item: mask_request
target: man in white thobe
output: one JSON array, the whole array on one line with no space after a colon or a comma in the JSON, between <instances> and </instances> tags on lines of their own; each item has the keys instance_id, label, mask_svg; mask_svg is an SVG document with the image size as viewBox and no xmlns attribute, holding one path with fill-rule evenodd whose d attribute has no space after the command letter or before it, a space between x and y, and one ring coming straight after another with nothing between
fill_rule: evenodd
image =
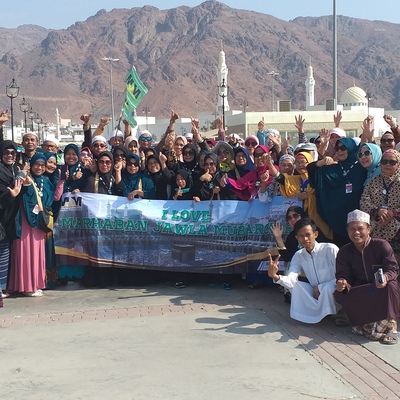
<instances>
[{"instance_id":1,"label":"man in white thobe","mask_svg":"<svg viewBox=\"0 0 400 400\"><path fill-rule=\"evenodd\" d=\"M303 248L295 253L292 259L289 271L287 276L278 275L278 263L280 256L273 260L269 255L269 264L268 273L275 283L279 284L291 291L291 296L290 316L294 319L307 323L317 323L323 319L326 315L336 314L337 310L336 303L333 295L336 288L336 256L339 249L336 245L329 243L317 243L318 232L315 222L310 219L306 218L298 221L293 228L297 239ZM298 281L298 277L303 270L309 282Z\"/></svg>"}]
</instances>

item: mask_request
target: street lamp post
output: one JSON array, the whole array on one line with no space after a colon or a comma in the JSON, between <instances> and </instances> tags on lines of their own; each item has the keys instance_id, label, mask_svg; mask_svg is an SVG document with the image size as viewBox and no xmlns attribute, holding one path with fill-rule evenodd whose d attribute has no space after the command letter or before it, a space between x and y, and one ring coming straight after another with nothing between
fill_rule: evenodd
<instances>
[{"instance_id":1,"label":"street lamp post","mask_svg":"<svg viewBox=\"0 0 400 400\"><path fill-rule=\"evenodd\" d=\"M36 112L34 112L32 108L31 106L28 114L28 116L31 121L31 130L33 134L34 131L34 126L33 121L36 117Z\"/></svg>"},{"instance_id":2,"label":"street lamp post","mask_svg":"<svg viewBox=\"0 0 400 400\"><path fill-rule=\"evenodd\" d=\"M24 114L24 123L25 133L27 133L27 115L26 115L29 109L29 103L26 102L25 97L23 97L22 102L20 104L20 109Z\"/></svg>"},{"instance_id":3,"label":"street lamp post","mask_svg":"<svg viewBox=\"0 0 400 400\"><path fill-rule=\"evenodd\" d=\"M246 109L249 105L247 100L243 100L240 104L243 108L243 111L245 114L246 110Z\"/></svg>"},{"instance_id":4,"label":"street lamp post","mask_svg":"<svg viewBox=\"0 0 400 400\"><path fill-rule=\"evenodd\" d=\"M38 137L41 143L43 138L41 138L40 131L40 125L42 122L42 117L41 119L38 113L36 115L35 122L37 123L38 131Z\"/></svg>"},{"instance_id":5,"label":"street lamp post","mask_svg":"<svg viewBox=\"0 0 400 400\"><path fill-rule=\"evenodd\" d=\"M366 93L366 96L365 96L367 100L367 116L369 116L370 106L370 100L372 100L370 93Z\"/></svg>"},{"instance_id":6,"label":"street lamp post","mask_svg":"<svg viewBox=\"0 0 400 400\"><path fill-rule=\"evenodd\" d=\"M223 78L222 81L221 85L218 87L222 89L221 94L218 95L222 98L222 105L223 123L223 127L224 131L226 129L225 120L225 99L228 95L228 93L227 93L229 88L226 84L225 82L225 78Z\"/></svg>"},{"instance_id":7,"label":"street lamp post","mask_svg":"<svg viewBox=\"0 0 400 400\"><path fill-rule=\"evenodd\" d=\"M17 97L19 93L19 87L16 83L14 78L13 78L10 84L11 85L6 86L6 96L10 98L11 102L10 113L11 111L11 127L12 137L12 141L14 141L14 128L13 109L13 99Z\"/></svg>"},{"instance_id":8,"label":"street lamp post","mask_svg":"<svg viewBox=\"0 0 400 400\"><path fill-rule=\"evenodd\" d=\"M146 130L148 130L148 114L150 114L150 109L146 106L142 109L142 113L146 114L145 115L146 121Z\"/></svg>"},{"instance_id":9,"label":"street lamp post","mask_svg":"<svg viewBox=\"0 0 400 400\"><path fill-rule=\"evenodd\" d=\"M272 87L271 106L272 111L275 111L274 91L274 87L275 77L279 75L279 73L274 71L270 71L272 72L267 73L267 75L271 75L272 77Z\"/></svg>"},{"instance_id":10,"label":"street lamp post","mask_svg":"<svg viewBox=\"0 0 400 400\"><path fill-rule=\"evenodd\" d=\"M119 59L115 58L107 57L103 57L102 60L107 61L109 62L110 70L110 82L111 98L112 118L112 128L114 131L115 127L115 123L114 104L113 83L112 76L112 63L115 62L119 61Z\"/></svg>"}]
</instances>

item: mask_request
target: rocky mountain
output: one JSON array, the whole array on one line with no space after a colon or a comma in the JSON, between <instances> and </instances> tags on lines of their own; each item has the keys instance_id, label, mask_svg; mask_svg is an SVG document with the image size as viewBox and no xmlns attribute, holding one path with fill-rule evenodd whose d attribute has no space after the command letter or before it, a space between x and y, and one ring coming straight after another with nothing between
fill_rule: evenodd
<instances>
[{"instance_id":1,"label":"rocky mountain","mask_svg":"<svg viewBox=\"0 0 400 400\"><path fill-rule=\"evenodd\" d=\"M150 107L151 116L168 117L171 108L186 116L195 115L197 111L212 110L217 98L216 69L221 40L223 42L228 67L229 101L231 108L241 108L240 103L247 102L249 111L271 110L271 76L266 74L272 70L280 72L275 81L275 99L292 101L292 108L304 109L306 69L311 59L316 81L316 104L332 97L332 23L330 17L300 18L287 22L265 14L231 8L214 0L209 0L194 8L184 6L167 10L146 6L142 8L103 10L83 22L78 22L66 29L48 31L40 27L24 26L14 29L0 29L3 56L0 61L0 72L5 86L14 77L21 88L20 93L46 121L54 121L54 111L57 106L62 116L78 121L81 112L92 112L94 118L110 114L110 85L109 64L102 57L120 58L113 65L113 81L116 115L124 100L124 79L131 66L135 66L142 80L149 90L139 107ZM400 54L399 49L400 25L381 21L369 21L338 16L338 94L354 83L370 93L372 106L400 108ZM9 99L1 93L3 108L9 104Z\"/></svg>"}]
</instances>

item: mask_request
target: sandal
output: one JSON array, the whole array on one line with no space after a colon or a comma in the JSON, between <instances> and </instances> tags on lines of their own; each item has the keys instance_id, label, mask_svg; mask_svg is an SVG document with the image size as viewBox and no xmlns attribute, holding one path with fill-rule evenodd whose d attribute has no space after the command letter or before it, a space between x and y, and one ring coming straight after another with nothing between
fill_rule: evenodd
<instances>
[{"instance_id":1,"label":"sandal","mask_svg":"<svg viewBox=\"0 0 400 400\"><path fill-rule=\"evenodd\" d=\"M397 344L398 340L398 332L395 332L391 331L387 333L380 341L381 344L390 345L392 345Z\"/></svg>"},{"instance_id":2,"label":"sandal","mask_svg":"<svg viewBox=\"0 0 400 400\"><path fill-rule=\"evenodd\" d=\"M23 296L24 295L28 297L39 297L43 296L43 292L40 290L35 291L37 292L23 292Z\"/></svg>"},{"instance_id":3,"label":"sandal","mask_svg":"<svg viewBox=\"0 0 400 400\"><path fill-rule=\"evenodd\" d=\"M336 317L334 322L335 326L341 328L350 326L349 325L349 320L344 316L341 315Z\"/></svg>"}]
</instances>

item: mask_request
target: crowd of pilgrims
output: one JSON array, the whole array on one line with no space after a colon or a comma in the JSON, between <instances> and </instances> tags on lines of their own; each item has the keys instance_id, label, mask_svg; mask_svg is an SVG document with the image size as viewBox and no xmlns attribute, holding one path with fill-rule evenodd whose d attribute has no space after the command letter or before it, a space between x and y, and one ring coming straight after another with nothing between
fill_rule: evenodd
<instances>
[{"instance_id":1,"label":"crowd of pilgrims","mask_svg":"<svg viewBox=\"0 0 400 400\"><path fill-rule=\"evenodd\" d=\"M334 115L334 127L321 129L320 133L312 142L308 141L303 128L305 122L300 114L294 122L299 138L283 138L276 129L267 129L263 120L258 123L258 131L244 139L234 133L225 135L221 118L217 120L218 140L202 138L198 120L192 119L192 131L184 136L176 135L174 128L178 115L172 111L170 123L160 142L154 145L152 134L145 129L133 137L128 123L124 120L124 132L117 130L108 142L102 134L110 119L102 118L96 130L92 132L89 114L82 115L85 142L79 147L75 144L68 144L63 151L63 168L57 161L58 141L50 136L41 143L42 152L37 151L39 144L37 134L28 131L22 138L23 151L19 152L15 143L0 136L1 155L0 170L0 220L3 234L0 243L0 283L4 298L11 292L19 292L29 296L41 296L44 289L60 279L62 271L56 267L52 232L46 234L38 228L38 197L44 207L52 207L55 217L60 209L60 198L64 192L84 192L127 197L131 201L138 199L209 201L214 200L229 200L270 202L273 196L295 197L302 202L304 214L313 219L326 240L341 246L349 241L346 230L346 219L349 212L358 208L370 214L372 223L372 236L385 239L391 243L396 255L400 256L400 155L395 146L400 140L400 130L394 118L389 115L384 116L389 128L380 139L380 146L374 143L373 117L369 116L363 122L361 138L349 138L340 126L341 112ZM274 235L279 243L282 238L282 229L274 225ZM0 113L0 125L8 120L8 112ZM21 169L27 172L26 178L16 178ZM301 218L303 214L293 212L293 220Z\"/></svg>"}]
</instances>

